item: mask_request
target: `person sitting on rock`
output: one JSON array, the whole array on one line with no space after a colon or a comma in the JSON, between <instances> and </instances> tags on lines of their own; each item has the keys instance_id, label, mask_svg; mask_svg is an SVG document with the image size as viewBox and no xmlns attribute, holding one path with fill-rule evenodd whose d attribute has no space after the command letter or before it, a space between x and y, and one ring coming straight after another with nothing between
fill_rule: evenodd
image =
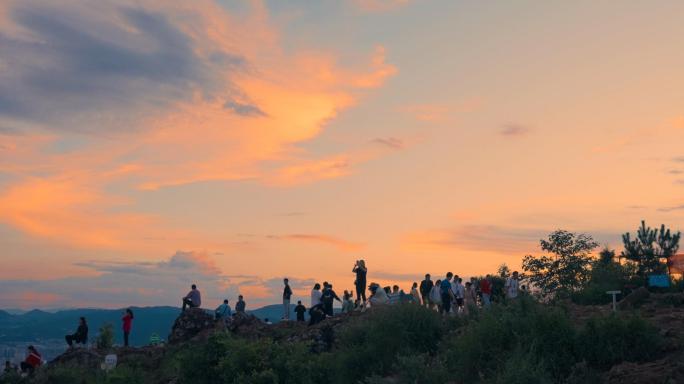
<instances>
[{"instance_id":1,"label":"person sitting on rock","mask_svg":"<svg viewBox=\"0 0 684 384\"><path fill-rule=\"evenodd\" d=\"M373 307L376 306L387 304L389 300L386 291L382 288L376 283L371 283L369 287L369 291L371 292L371 297L370 295L369 301Z\"/></svg>"},{"instance_id":2,"label":"person sitting on rock","mask_svg":"<svg viewBox=\"0 0 684 384\"><path fill-rule=\"evenodd\" d=\"M25 361L21 362L20 367L22 372L32 374L35 370L37 368L42 364L42 358L40 354L32 344L28 348L28 354Z\"/></svg>"},{"instance_id":3,"label":"person sitting on rock","mask_svg":"<svg viewBox=\"0 0 684 384\"><path fill-rule=\"evenodd\" d=\"M244 300L242 295L239 295L238 298L238 302L237 302L235 307L235 311L239 313L245 313L246 303Z\"/></svg>"},{"instance_id":4,"label":"person sitting on rock","mask_svg":"<svg viewBox=\"0 0 684 384\"><path fill-rule=\"evenodd\" d=\"M326 315L323 304L318 304L314 306L312 306L309 310L309 315L310 317L309 326L314 325L321 322L322 321L326 318Z\"/></svg>"},{"instance_id":5,"label":"person sitting on rock","mask_svg":"<svg viewBox=\"0 0 684 384\"><path fill-rule=\"evenodd\" d=\"M351 312L354 308L354 303L352 300L352 294L346 290L345 289L343 296L342 304L342 308L341 313L346 313Z\"/></svg>"},{"instance_id":6,"label":"person sitting on rock","mask_svg":"<svg viewBox=\"0 0 684 384\"><path fill-rule=\"evenodd\" d=\"M215 316L216 320L222 320L225 324L225 322L231 315L231 309L229 305L229 300L225 299L221 305L216 308L215 312Z\"/></svg>"},{"instance_id":7,"label":"person sitting on rock","mask_svg":"<svg viewBox=\"0 0 684 384\"><path fill-rule=\"evenodd\" d=\"M185 311L186 307L197 308L201 306L201 294L194 283L193 285L192 283L191 290L182 300L183 303L182 310Z\"/></svg>"},{"instance_id":8,"label":"person sitting on rock","mask_svg":"<svg viewBox=\"0 0 684 384\"><path fill-rule=\"evenodd\" d=\"M69 347L73 347L73 343L86 345L88 338L88 328L87 323L85 317L81 317L79 321L79 325L75 334L67 335L66 334L65 339Z\"/></svg>"},{"instance_id":9,"label":"person sitting on rock","mask_svg":"<svg viewBox=\"0 0 684 384\"><path fill-rule=\"evenodd\" d=\"M299 322L303 322L305 321L305 317L306 307L302 304L301 300L300 300L294 310L296 314L297 321Z\"/></svg>"}]
</instances>

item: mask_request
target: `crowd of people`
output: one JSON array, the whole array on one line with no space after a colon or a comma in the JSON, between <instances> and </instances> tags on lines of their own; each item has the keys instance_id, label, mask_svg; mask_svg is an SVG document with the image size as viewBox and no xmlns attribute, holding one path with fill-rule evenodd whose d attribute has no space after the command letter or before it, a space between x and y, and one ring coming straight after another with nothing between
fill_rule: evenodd
<instances>
[{"instance_id":1,"label":"crowd of people","mask_svg":"<svg viewBox=\"0 0 684 384\"><path fill-rule=\"evenodd\" d=\"M356 311L364 311L369 308L404 303L411 303L424 306L445 315L454 314L466 314L478 308L488 309L491 305L493 290L492 279L490 275L480 279L472 278L464 283L462 278L448 271L442 279L432 280L431 274L426 274L421 283L414 281L408 294L397 285L381 287L377 282L367 283L368 270L364 260L356 260L352 272L355 277L354 284L355 292L345 290L340 298L328 281L314 284L310 294L310 307L307 309L300 299L294 309L297 322L306 322L305 313L309 313L309 325L317 324L327 318L335 315L333 307L335 301L341 302L341 313ZM7 360L4 373L20 371L25 374L30 374L42 364L42 357L36 348L32 345L27 348L27 358L16 368ZM64 337L70 349L79 344L86 345L88 341L88 325L85 318L81 317L76 331ZM191 289L181 300L183 312L189 308L201 308L202 296L196 284L192 284ZM516 299L521 291L518 272L514 272L506 279L503 295L510 300ZM292 290L288 278L283 279L282 303L283 307L282 321L290 321ZM124 345L128 347L134 317L132 309L127 308L121 317ZM234 315L228 299L224 300L214 311L215 319L225 322ZM239 295L235 307L235 313L244 313L247 307L243 295ZM272 324L268 319L264 319L265 324Z\"/></svg>"}]
</instances>

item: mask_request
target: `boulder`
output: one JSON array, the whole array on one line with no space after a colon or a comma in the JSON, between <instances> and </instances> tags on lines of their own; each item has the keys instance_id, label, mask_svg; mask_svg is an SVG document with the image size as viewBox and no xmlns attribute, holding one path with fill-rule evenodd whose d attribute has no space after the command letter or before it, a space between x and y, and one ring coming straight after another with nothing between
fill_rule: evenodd
<instances>
[{"instance_id":1,"label":"boulder","mask_svg":"<svg viewBox=\"0 0 684 384\"><path fill-rule=\"evenodd\" d=\"M170 344L176 344L190 340L201 333L215 328L215 321L214 317L205 311L199 308L190 308L183 311L175 321L168 339Z\"/></svg>"},{"instance_id":2,"label":"boulder","mask_svg":"<svg viewBox=\"0 0 684 384\"><path fill-rule=\"evenodd\" d=\"M637 307L642 304L650 297L650 293L646 287L640 287L628 295L623 298L617 305L619 309L623 310Z\"/></svg>"}]
</instances>

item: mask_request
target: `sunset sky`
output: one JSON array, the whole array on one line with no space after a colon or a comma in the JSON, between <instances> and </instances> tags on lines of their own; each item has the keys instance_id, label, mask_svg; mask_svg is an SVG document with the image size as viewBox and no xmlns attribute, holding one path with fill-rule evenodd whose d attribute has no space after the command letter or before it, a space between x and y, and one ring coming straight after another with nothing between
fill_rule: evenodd
<instances>
[{"instance_id":1,"label":"sunset sky","mask_svg":"<svg viewBox=\"0 0 684 384\"><path fill-rule=\"evenodd\" d=\"M448 270L463 276L493 272L503 262L517 269L524 254L539 254L538 240L557 228L592 234L597 240L621 251L620 233L635 230L641 220L682 230L684 222L684 1L592 2L375 0L169 1L1 0L0 9L0 308L124 307L130 305L177 305L192 283L197 283L209 308L242 292L251 308L279 301L282 277L290 277L297 298L306 298L313 282L331 281L338 292L353 288L353 261L366 259L370 281L397 282L406 290L426 272L440 276Z\"/></svg>"}]
</instances>

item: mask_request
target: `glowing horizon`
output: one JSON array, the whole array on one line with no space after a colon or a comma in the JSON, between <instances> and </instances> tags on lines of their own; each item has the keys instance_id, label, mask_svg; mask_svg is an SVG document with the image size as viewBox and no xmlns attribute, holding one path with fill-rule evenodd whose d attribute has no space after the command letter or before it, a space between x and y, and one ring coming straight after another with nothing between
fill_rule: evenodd
<instances>
[{"instance_id":1,"label":"glowing horizon","mask_svg":"<svg viewBox=\"0 0 684 384\"><path fill-rule=\"evenodd\" d=\"M441 277L447 270L465 276L493 273L502 262L516 269L525 253L539 254L538 241L557 228L586 233L620 252L622 233L635 230L641 220L679 230L684 222L684 108L684 77L679 74L684 58L677 47L684 28L679 19L684 4L495 3L418 0L348 0L336 2L225 1L169 2L110 0L94 4L76 0L54 3L9 0L0 4L0 237L3 267L0 271L0 308L121 307L131 305L176 305L193 281L201 287L208 307L242 292L253 307L278 302L282 277L290 277L296 297L307 301L312 282L332 281L339 292L353 288L352 265L357 258L367 260L370 281L401 283L404 290L426 273Z\"/></svg>"}]
</instances>

